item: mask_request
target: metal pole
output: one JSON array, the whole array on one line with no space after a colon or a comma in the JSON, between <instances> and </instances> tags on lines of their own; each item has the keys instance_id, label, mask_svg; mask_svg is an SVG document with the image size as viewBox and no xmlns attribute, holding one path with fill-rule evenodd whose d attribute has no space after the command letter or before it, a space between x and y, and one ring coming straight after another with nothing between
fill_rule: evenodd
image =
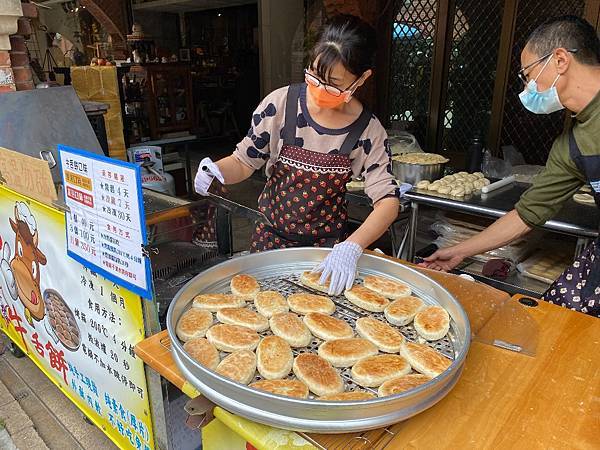
<instances>
[{"instance_id":1,"label":"metal pole","mask_svg":"<svg viewBox=\"0 0 600 450\"><path fill-rule=\"evenodd\" d=\"M411 202L411 207L409 228L408 233L408 250L407 259L409 262L413 262L415 253L416 238L418 221L418 203L414 202Z\"/></svg>"}]
</instances>

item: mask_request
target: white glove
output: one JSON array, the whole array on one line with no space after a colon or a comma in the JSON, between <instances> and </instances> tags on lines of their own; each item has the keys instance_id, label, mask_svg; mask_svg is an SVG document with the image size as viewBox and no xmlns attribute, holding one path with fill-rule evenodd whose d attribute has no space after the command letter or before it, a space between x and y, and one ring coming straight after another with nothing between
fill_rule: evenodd
<instances>
[{"instance_id":1,"label":"white glove","mask_svg":"<svg viewBox=\"0 0 600 450\"><path fill-rule=\"evenodd\" d=\"M399 187L400 193L400 197L403 197L405 193L412 189L413 186L411 184L402 182Z\"/></svg>"},{"instance_id":2,"label":"white glove","mask_svg":"<svg viewBox=\"0 0 600 450\"><path fill-rule=\"evenodd\" d=\"M345 241L335 245L328 255L318 266L313 269L313 272L322 272L320 280L320 284L325 284L328 278L331 277L328 295L338 295L345 289L350 289L354 282L356 275L357 262L363 252L362 247L354 242Z\"/></svg>"},{"instance_id":3,"label":"white glove","mask_svg":"<svg viewBox=\"0 0 600 450\"><path fill-rule=\"evenodd\" d=\"M200 163L194 182L194 188L197 193L207 197L208 193L208 190L215 176L221 183L224 183L224 178L218 167L210 158L206 157Z\"/></svg>"}]
</instances>

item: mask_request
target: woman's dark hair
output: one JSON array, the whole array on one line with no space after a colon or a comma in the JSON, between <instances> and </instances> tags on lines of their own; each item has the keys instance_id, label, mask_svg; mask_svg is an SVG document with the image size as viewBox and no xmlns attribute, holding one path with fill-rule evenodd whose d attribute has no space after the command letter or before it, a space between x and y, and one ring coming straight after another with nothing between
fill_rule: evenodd
<instances>
[{"instance_id":1,"label":"woman's dark hair","mask_svg":"<svg viewBox=\"0 0 600 450\"><path fill-rule=\"evenodd\" d=\"M331 18L324 27L317 42L312 51L311 56L312 69L321 80L328 81L332 67L339 62L352 74L359 76L374 66L376 46L376 37L375 30L369 25L357 17L350 15L338 15Z\"/></svg>"}]
</instances>

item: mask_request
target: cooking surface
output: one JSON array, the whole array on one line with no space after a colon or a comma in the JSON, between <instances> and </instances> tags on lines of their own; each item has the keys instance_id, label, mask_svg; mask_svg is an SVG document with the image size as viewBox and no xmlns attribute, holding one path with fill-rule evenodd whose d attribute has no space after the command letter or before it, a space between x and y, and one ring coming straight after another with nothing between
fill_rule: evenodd
<instances>
[{"instance_id":1,"label":"cooking surface","mask_svg":"<svg viewBox=\"0 0 600 450\"><path fill-rule=\"evenodd\" d=\"M486 194L478 193L462 198L456 198L424 190L413 190L405 194L405 198L418 203L464 212L496 218L500 217L514 208L523 193L528 189L529 185L521 183L514 183ZM597 208L581 205L570 199L556 217L545 224L544 228L576 235L591 237L597 237L600 220L600 215Z\"/></svg>"},{"instance_id":2,"label":"cooking surface","mask_svg":"<svg viewBox=\"0 0 600 450\"><path fill-rule=\"evenodd\" d=\"M334 297L330 297L336 305L336 311L331 315L347 322L354 329L356 320L362 317L373 317L399 330L410 342L421 342L412 324L398 327L388 323L383 313L375 313L362 310L351 303L341 295ZM320 295L326 295L315 291L303 289L299 281L300 271L291 271L287 273L280 273L274 276L269 276L259 279L261 291L272 290L276 291L287 297L292 294L306 292L314 293ZM458 351L458 344L455 350L455 324L452 320L450 332L442 339L429 342L422 340L452 360ZM358 385L351 379L351 367L346 367L339 370L344 382L346 391L365 390L377 395L377 388L369 388ZM307 347L299 348L291 348L295 358L299 353L310 352L316 354L319 346L323 340L314 336L311 342ZM210 286L205 292L218 292L229 293L229 280L227 279L216 285ZM256 312L253 302L247 302L246 308ZM272 334L271 329L260 333L261 338ZM252 382L258 381L263 379L257 371ZM426 303L435 304L431 299L419 295ZM221 361L230 353L220 352ZM358 277L356 282L362 285L362 277ZM315 398L312 392L308 398ZM290 374L287 378L296 378Z\"/></svg>"},{"instance_id":3,"label":"cooking surface","mask_svg":"<svg viewBox=\"0 0 600 450\"><path fill-rule=\"evenodd\" d=\"M171 341L174 358L185 377L209 399L234 413L268 425L297 430L339 433L376 428L402 420L434 404L450 391L460 376L470 341L470 329L466 314L455 299L444 289L432 280L405 266L378 256L364 254L358 264L360 275L379 275L402 281L410 285L413 291L427 303L440 305L446 309L452 319L450 332L447 339L431 344L449 356L454 356L454 361L447 371L420 387L402 394L362 401L358 409L356 402L329 402L286 398L243 386L206 369L188 356L179 341ZM228 285L232 276L239 273L247 273L257 278L264 289L274 289L287 294L301 289L284 281L298 278L302 271L312 269L327 253L328 249L308 248L295 248L248 255L236 258L202 272L181 290L169 307L167 323L171 340L177 339L174 331L177 321L198 293L228 291ZM339 317L352 323L361 315L379 316L356 308L342 297L335 297L338 304L336 313ZM355 388L347 370L342 370L348 391ZM417 339L411 326L401 330L406 337ZM313 351L319 344L320 340L314 340L311 344Z\"/></svg>"}]
</instances>

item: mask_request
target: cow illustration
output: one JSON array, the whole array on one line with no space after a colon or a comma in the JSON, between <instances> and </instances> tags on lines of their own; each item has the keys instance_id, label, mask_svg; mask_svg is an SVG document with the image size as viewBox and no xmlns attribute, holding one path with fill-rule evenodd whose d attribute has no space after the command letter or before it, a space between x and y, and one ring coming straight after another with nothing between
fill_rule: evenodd
<instances>
[{"instance_id":1,"label":"cow illustration","mask_svg":"<svg viewBox=\"0 0 600 450\"><path fill-rule=\"evenodd\" d=\"M25 308L25 315L29 323L33 325L32 318L38 321L43 320L45 313L45 307L40 288L40 265L46 265L47 261L46 257L38 247L38 233L36 220L25 202L16 202L14 209L14 220L9 218L10 225L15 233L15 252L10 264L17 290L18 297Z\"/></svg>"}]
</instances>

